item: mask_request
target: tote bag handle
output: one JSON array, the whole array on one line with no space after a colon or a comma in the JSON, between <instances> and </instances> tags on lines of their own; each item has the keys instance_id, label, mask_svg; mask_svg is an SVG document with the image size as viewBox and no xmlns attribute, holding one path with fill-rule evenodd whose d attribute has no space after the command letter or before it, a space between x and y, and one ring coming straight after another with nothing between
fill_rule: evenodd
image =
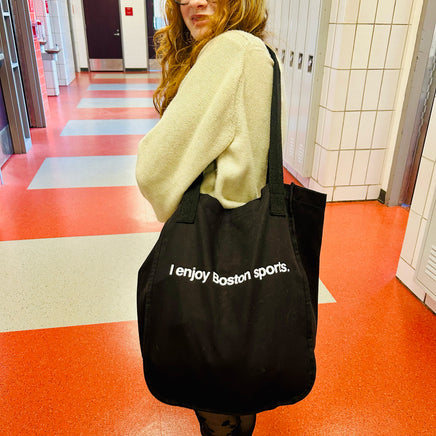
<instances>
[{"instance_id":1,"label":"tote bag handle","mask_svg":"<svg viewBox=\"0 0 436 436\"><path fill-rule=\"evenodd\" d=\"M267 182L270 192L270 215L285 216L285 191L283 185L282 139L281 118L281 87L280 70L277 58L275 53L270 47L266 46L274 62L273 73L273 87L271 105L270 134L270 143L268 155L268 165ZM199 200L201 183L203 179L203 175L201 173L184 194L181 201L177 214L177 222L186 223L193 223L195 219L198 201Z\"/></svg>"}]
</instances>

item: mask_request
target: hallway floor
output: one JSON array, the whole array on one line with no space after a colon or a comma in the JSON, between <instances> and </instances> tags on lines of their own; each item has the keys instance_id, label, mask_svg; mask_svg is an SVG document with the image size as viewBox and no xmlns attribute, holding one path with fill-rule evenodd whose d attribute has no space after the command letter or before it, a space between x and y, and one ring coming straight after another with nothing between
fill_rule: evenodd
<instances>
[{"instance_id":1,"label":"hallway floor","mask_svg":"<svg viewBox=\"0 0 436 436\"><path fill-rule=\"evenodd\" d=\"M141 196L134 181L135 155L138 141L158 120L150 99L159 79L155 73L139 74L80 73L69 87L61 89L61 96L49 98L48 129L32 129L33 147L27 155L14 155L2 168L4 183L0 188L0 283L2 303L0 307L0 435L173 436L200 436L197 421L192 411L163 405L152 397L145 385L136 327L135 299L137 270L156 240L162 225L158 223L151 208ZM297 405L282 407L259 415L254 436L368 436L388 435L397 436L436 435L436 317L394 277L409 213L401 208L389 208L376 202L327 204L322 254L319 320L317 347L318 376L311 394Z\"/></svg>"}]
</instances>

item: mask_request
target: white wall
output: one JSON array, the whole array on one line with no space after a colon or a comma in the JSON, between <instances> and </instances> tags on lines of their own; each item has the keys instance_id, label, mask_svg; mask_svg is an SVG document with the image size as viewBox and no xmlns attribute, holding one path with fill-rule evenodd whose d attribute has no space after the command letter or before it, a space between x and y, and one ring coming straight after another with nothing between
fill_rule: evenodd
<instances>
[{"instance_id":1,"label":"white wall","mask_svg":"<svg viewBox=\"0 0 436 436\"><path fill-rule=\"evenodd\" d=\"M74 44L76 59L76 64L78 71L88 68L88 63L87 46L84 20L82 0L70 0L70 14L74 39Z\"/></svg>"},{"instance_id":2,"label":"white wall","mask_svg":"<svg viewBox=\"0 0 436 436\"><path fill-rule=\"evenodd\" d=\"M69 18L68 17L68 8L66 0L49 0L49 5L53 43L58 45L61 51L58 53L56 62L59 85L66 86L75 79L75 71L73 50L71 38Z\"/></svg>"},{"instance_id":3,"label":"white wall","mask_svg":"<svg viewBox=\"0 0 436 436\"><path fill-rule=\"evenodd\" d=\"M400 134L399 127L409 76L412 73L410 69L412 64L417 34L423 6L423 0L414 0L409 24L409 29L405 47L396 102L391 124L386 159L382 175L381 186L384 191L387 192L389 180L391 172L394 154L396 143Z\"/></svg>"},{"instance_id":4,"label":"white wall","mask_svg":"<svg viewBox=\"0 0 436 436\"><path fill-rule=\"evenodd\" d=\"M148 57L147 34L145 0L119 0L120 4L121 31L122 35L124 64L126 69L144 69L148 68ZM88 68L87 45L83 14L83 9L82 0L70 0L71 8L71 15L73 26L74 39L76 55L76 60L79 70ZM133 7L133 16L125 16L125 7Z\"/></svg>"},{"instance_id":5,"label":"white wall","mask_svg":"<svg viewBox=\"0 0 436 436\"><path fill-rule=\"evenodd\" d=\"M120 0L120 9L121 25L123 45L123 50L124 64L126 69L143 69L148 68L148 57L147 34L145 0ZM125 7L133 7L133 16L125 16Z\"/></svg>"},{"instance_id":6,"label":"white wall","mask_svg":"<svg viewBox=\"0 0 436 436\"><path fill-rule=\"evenodd\" d=\"M402 62L408 39L415 41L410 19L420 0L385 0L333 0L328 35L328 41L313 170L310 186L327 194L329 200L337 201L377 199L384 184L385 174L390 174L391 160L391 148L395 146L396 136L394 122L396 113L401 107L396 104L402 100L396 97L404 94L402 74L409 74L408 68Z\"/></svg>"},{"instance_id":7,"label":"white wall","mask_svg":"<svg viewBox=\"0 0 436 436\"><path fill-rule=\"evenodd\" d=\"M415 279L415 275L424 241L425 233L431 217L431 207L435 201L436 191L436 102L435 100L428 128L413 198L411 206L407 228L397 272L397 276L412 292L436 311L436 294L432 294L419 284Z\"/></svg>"}]
</instances>

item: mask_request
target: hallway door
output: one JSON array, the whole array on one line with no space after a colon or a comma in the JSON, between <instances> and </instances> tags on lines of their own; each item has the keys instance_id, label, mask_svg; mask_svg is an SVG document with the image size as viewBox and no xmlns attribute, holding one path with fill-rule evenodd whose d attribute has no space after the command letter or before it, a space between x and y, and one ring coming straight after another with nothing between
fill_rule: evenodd
<instances>
[{"instance_id":1,"label":"hallway door","mask_svg":"<svg viewBox=\"0 0 436 436\"><path fill-rule=\"evenodd\" d=\"M0 168L7 160L13 153L12 141L9 128L9 124L1 86L0 87Z\"/></svg>"},{"instance_id":2,"label":"hallway door","mask_svg":"<svg viewBox=\"0 0 436 436\"><path fill-rule=\"evenodd\" d=\"M400 197L400 203L409 207L411 204L416 183L429 123L433 107L433 103L436 92L436 25L434 28L432 43L425 72L423 84L418 107L408 160L404 176L402 189Z\"/></svg>"},{"instance_id":3,"label":"hallway door","mask_svg":"<svg viewBox=\"0 0 436 436\"><path fill-rule=\"evenodd\" d=\"M83 0L88 49L89 67L91 71L123 71L124 67L123 60L121 36L120 16L118 0Z\"/></svg>"}]
</instances>

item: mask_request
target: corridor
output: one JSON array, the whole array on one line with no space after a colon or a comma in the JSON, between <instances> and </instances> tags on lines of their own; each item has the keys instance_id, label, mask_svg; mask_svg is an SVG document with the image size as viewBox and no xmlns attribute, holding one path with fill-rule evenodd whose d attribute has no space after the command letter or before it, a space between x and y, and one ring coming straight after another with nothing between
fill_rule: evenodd
<instances>
[{"instance_id":1,"label":"corridor","mask_svg":"<svg viewBox=\"0 0 436 436\"><path fill-rule=\"evenodd\" d=\"M32 130L32 148L28 154L13 156L2 168L4 183L0 188L0 286L1 290L0 323L0 435L179 436L199 436L198 423L192 411L165 405L152 398L145 385L136 327L136 272L155 242L162 226L137 189L134 174L136 148L140 139L159 120L151 99L159 78L156 72L146 74L98 73L79 73L70 87L62 87L60 96L49 98L48 128ZM395 278L409 212L399 207L389 208L375 201L363 202L329 203L327 207L321 262L320 305L317 344L317 380L311 394L297 405L278 408L258 415L255 436L404 436L436 434L436 327L434 315ZM285 172L285 181L292 182L292 176Z\"/></svg>"}]
</instances>

